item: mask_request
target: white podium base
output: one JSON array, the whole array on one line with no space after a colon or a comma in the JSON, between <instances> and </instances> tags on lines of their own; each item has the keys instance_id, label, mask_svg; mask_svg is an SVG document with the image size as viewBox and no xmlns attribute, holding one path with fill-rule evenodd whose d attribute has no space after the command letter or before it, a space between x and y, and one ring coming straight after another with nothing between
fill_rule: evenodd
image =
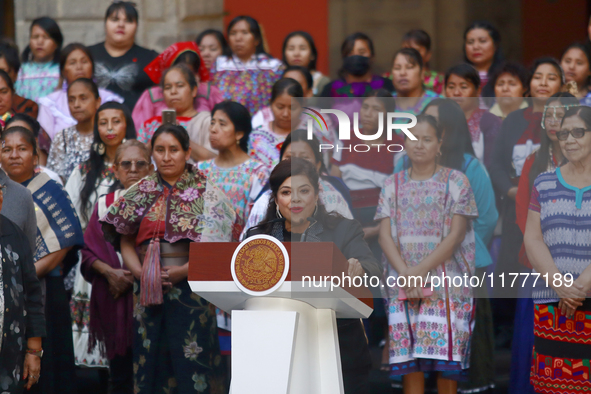
<instances>
[{"instance_id":1,"label":"white podium base","mask_svg":"<svg viewBox=\"0 0 591 394\"><path fill-rule=\"evenodd\" d=\"M231 394L343 394L343 383L335 311L328 309L317 309L303 301L271 297L256 297L246 300L244 311L232 311L232 369Z\"/></svg>"}]
</instances>

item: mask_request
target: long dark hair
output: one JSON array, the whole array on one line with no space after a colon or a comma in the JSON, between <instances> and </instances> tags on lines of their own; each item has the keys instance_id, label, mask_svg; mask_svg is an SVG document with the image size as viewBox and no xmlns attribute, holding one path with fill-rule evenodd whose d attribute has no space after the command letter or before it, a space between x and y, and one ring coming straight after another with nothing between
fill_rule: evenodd
<instances>
[{"instance_id":1,"label":"long dark hair","mask_svg":"<svg viewBox=\"0 0 591 394\"><path fill-rule=\"evenodd\" d=\"M316 70L317 61L318 57L318 53L312 36L308 33L304 31L294 31L296 32L289 33L284 40L282 50L282 59L285 65L289 66L287 62L285 54L286 48L288 43L291 38L297 36L301 37L306 40L310 48L311 54L313 58L307 66L308 70L312 71Z\"/></svg>"},{"instance_id":2,"label":"long dark hair","mask_svg":"<svg viewBox=\"0 0 591 394\"><path fill-rule=\"evenodd\" d=\"M440 165L462 171L464 159L464 154L469 154L475 157L475 153L472 144L470 133L464 113L459 105L455 101L445 98L438 98L431 101L424 109L423 114L430 106L436 106L438 110L438 123L442 130L443 134L441 149L441 156L439 162Z\"/></svg>"},{"instance_id":3,"label":"long dark hair","mask_svg":"<svg viewBox=\"0 0 591 394\"><path fill-rule=\"evenodd\" d=\"M52 62L54 63L58 63L60 59L60 54L63 43L63 36L60 27L54 19L47 17L41 17L34 20L33 21L30 28L30 33L35 25L44 30L49 36L57 45ZM21 54L23 63L30 61L31 50L29 44Z\"/></svg>"},{"instance_id":4,"label":"long dark hair","mask_svg":"<svg viewBox=\"0 0 591 394\"><path fill-rule=\"evenodd\" d=\"M12 80L8 74L4 70L0 70L0 78L3 79L7 86L11 91L14 96L15 91L14 84Z\"/></svg>"},{"instance_id":5,"label":"long dark hair","mask_svg":"<svg viewBox=\"0 0 591 394\"><path fill-rule=\"evenodd\" d=\"M229 46L222 32L218 30L214 29L207 29L202 32L197 36L196 41L196 45L200 45L204 37L211 35L215 37L219 44L222 49L222 56L226 56L230 57L232 54Z\"/></svg>"},{"instance_id":6,"label":"long dark hair","mask_svg":"<svg viewBox=\"0 0 591 394\"><path fill-rule=\"evenodd\" d=\"M102 143L98 129L98 119L101 111L109 109L115 109L123 112L126 122L126 139L136 139L136 133L135 126L129 110L126 105L116 102L107 102L99 107L95 115L93 135L93 142L89 158L85 164L88 169L80 194L81 215L87 222L89 218L88 212L92 209L91 202L92 193L96 193L97 183L100 179L102 173L105 169L105 162L104 153L102 156L93 148L97 145Z\"/></svg>"},{"instance_id":7,"label":"long dark hair","mask_svg":"<svg viewBox=\"0 0 591 394\"><path fill-rule=\"evenodd\" d=\"M475 21L464 31L464 44L463 46L464 62L474 65L467 57L465 47L466 37L469 32L475 29L482 29L487 31L495 46L495 52L492 61L492 63L487 73L489 80L498 67L502 64L504 58L501 47L501 37L498 29L488 21ZM494 87L487 83L483 88L482 93L482 97L494 97Z\"/></svg>"},{"instance_id":8,"label":"long dark hair","mask_svg":"<svg viewBox=\"0 0 591 394\"><path fill-rule=\"evenodd\" d=\"M276 166L271 173L269 180L271 191L271 196L263 222L268 222L278 218L276 201L278 190L285 180L293 176L301 175L306 176L312 185L317 195L319 192L319 175L314 165L306 160L298 158L292 158L282 161ZM334 228L343 217L335 212L328 213L319 198L317 205L317 209L314 218L328 228ZM262 232L266 234L272 234L273 222L262 226Z\"/></svg>"},{"instance_id":9,"label":"long dark hair","mask_svg":"<svg viewBox=\"0 0 591 394\"><path fill-rule=\"evenodd\" d=\"M249 26L250 33L253 34L254 38L260 42L255 49L255 55L263 54L269 56L265 50L263 40L261 29L259 24L254 18L245 15L241 15L234 18L230 23L227 28L227 35L229 38L231 30L235 24L241 21L245 21Z\"/></svg>"},{"instance_id":10,"label":"long dark hair","mask_svg":"<svg viewBox=\"0 0 591 394\"><path fill-rule=\"evenodd\" d=\"M546 110L550 103L558 101L561 105L566 106L565 117L570 107L571 108L580 106L578 99L570 93L563 92L552 95L546 102L546 105L544 111L544 115L542 119L542 128L543 130L540 134L541 141L539 150L535 154L535 158L529 173L529 181L531 186L539 174L546 172L551 159L550 158L550 150L552 146L552 143L546 132L544 120L546 115Z\"/></svg>"},{"instance_id":11,"label":"long dark hair","mask_svg":"<svg viewBox=\"0 0 591 394\"><path fill-rule=\"evenodd\" d=\"M9 119L5 123L5 130L9 128L12 123L19 121L25 122L29 127L33 134L35 138L38 138L41 128L41 127L38 121L32 117L26 114L22 113L16 113Z\"/></svg>"}]
</instances>

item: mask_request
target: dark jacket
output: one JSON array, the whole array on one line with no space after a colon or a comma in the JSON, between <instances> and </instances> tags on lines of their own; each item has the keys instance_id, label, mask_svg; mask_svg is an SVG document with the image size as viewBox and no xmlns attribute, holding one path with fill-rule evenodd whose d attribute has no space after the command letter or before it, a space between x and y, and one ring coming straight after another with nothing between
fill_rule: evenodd
<instances>
[{"instance_id":1,"label":"dark jacket","mask_svg":"<svg viewBox=\"0 0 591 394\"><path fill-rule=\"evenodd\" d=\"M22 380L25 351L27 347L27 339L33 337L45 337L46 333L44 312L42 302L41 286L37 276L29 243L25 235L18 226L4 216L0 214L0 246L1 254L3 294L4 301L3 312L4 316L3 327L0 333L2 337L2 345L0 353L0 381L3 385L1 389L11 392L18 392L26 382Z\"/></svg>"},{"instance_id":2,"label":"dark jacket","mask_svg":"<svg viewBox=\"0 0 591 394\"><path fill-rule=\"evenodd\" d=\"M319 222L310 226L306 238L306 242L333 242L347 259L353 258L358 259L368 276L382 277L382 270L365 241L362 227L358 221L342 218L334 228L328 228ZM342 367L343 371L359 371L371 369L372 363L363 326L360 319L337 319L337 326ZM273 230L270 235L284 242L283 235L284 223L275 223ZM266 233L260 229L252 231L252 235Z\"/></svg>"},{"instance_id":3,"label":"dark jacket","mask_svg":"<svg viewBox=\"0 0 591 394\"><path fill-rule=\"evenodd\" d=\"M6 217L20 228L25 234L30 245L30 249L33 253L36 248L37 224L36 219L35 208L31 193L27 188L16 182L12 181L4 171L0 168L0 185L6 186L3 193L3 205L0 213Z\"/></svg>"}]
</instances>

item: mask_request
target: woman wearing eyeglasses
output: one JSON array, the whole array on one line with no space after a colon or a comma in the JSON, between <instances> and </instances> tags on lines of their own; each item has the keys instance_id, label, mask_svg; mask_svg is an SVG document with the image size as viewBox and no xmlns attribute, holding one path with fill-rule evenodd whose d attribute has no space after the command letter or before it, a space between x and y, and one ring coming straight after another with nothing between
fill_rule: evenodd
<instances>
[{"instance_id":1,"label":"woman wearing eyeglasses","mask_svg":"<svg viewBox=\"0 0 591 394\"><path fill-rule=\"evenodd\" d=\"M108 360L112 393L133 393L132 345L133 341L133 295L132 291L133 279L132 273L123 266L122 260L111 243L107 242L103 234L99 218L104 216L112 203L124 194L126 190L153 171L149 150L144 144L136 140L130 140L120 145L115 154L114 173L118 181L113 186L114 191L99 198L84 234L84 248L82 252L81 272L85 279L93 285L90 297L90 319L89 323L90 343L93 349L99 341L104 343Z\"/></svg>"},{"instance_id":2,"label":"woman wearing eyeglasses","mask_svg":"<svg viewBox=\"0 0 591 394\"><path fill-rule=\"evenodd\" d=\"M100 106L95 116L93 138L89 159L73 171L65 187L77 212L83 232L87 226L96 202L100 196L107 194L116 180L114 172L114 166L116 151L125 140L135 139L135 128L129 109L123 104L115 102L109 102ZM88 353L89 332L88 334L89 313L88 304L91 291L91 285L85 281L77 264L73 286L73 296L71 302L75 356L77 365L98 368L106 368L106 360L96 347L93 353ZM72 282L67 280L67 284Z\"/></svg>"},{"instance_id":3,"label":"woman wearing eyeglasses","mask_svg":"<svg viewBox=\"0 0 591 394\"><path fill-rule=\"evenodd\" d=\"M549 172L545 172L538 176L534 183L524 238L528 258L535 270L543 279L545 274L549 280L538 280L533 288L534 312L534 346L530 381L537 392L581 393L591 391L591 371L589 366L591 362L591 293L591 238L588 233L591 218L591 108L582 106L569 109L565 114L560 129L556 134L562 151L568 163Z\"/></svg>"}]
</instances>

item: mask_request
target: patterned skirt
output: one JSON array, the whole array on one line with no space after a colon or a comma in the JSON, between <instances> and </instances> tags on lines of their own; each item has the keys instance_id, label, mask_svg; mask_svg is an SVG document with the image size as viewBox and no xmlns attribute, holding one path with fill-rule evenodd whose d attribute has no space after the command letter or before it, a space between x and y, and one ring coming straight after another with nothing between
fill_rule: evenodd
<instances>
[{"instance_id":1,"label":"patterned skirt","mask_svg":"<svg viewBox=\"0 0 591 394\"><path fill-rule=\"evenodd\" d=\"M536 392L543 393L570 394L591 393L591 299L587 298L577 310L573 318L568 318L561 314L557 303L537 304L534 307L535 318L534 323L534 332L535 336L531 375L531 382Z\"/></svg>"},{"instance_id":2,"label":"patterned skirt","mask_svg":"<svg viewBox=\"0 0 591 394\"><path fill-rule=\"evenodd\" d=\"M198 393L207 394L222 394L226 393L225 380L225 369L221 362L220 348L217 333L217 326L214 306L191 291L187 279L177 283L163 298L163 304L154 306L144 307L139 304L140 285L137 279L134 283L134 343L133 353L134 393L139 394L157 393L180 394Z\"/></svg>"}]
</instances>

